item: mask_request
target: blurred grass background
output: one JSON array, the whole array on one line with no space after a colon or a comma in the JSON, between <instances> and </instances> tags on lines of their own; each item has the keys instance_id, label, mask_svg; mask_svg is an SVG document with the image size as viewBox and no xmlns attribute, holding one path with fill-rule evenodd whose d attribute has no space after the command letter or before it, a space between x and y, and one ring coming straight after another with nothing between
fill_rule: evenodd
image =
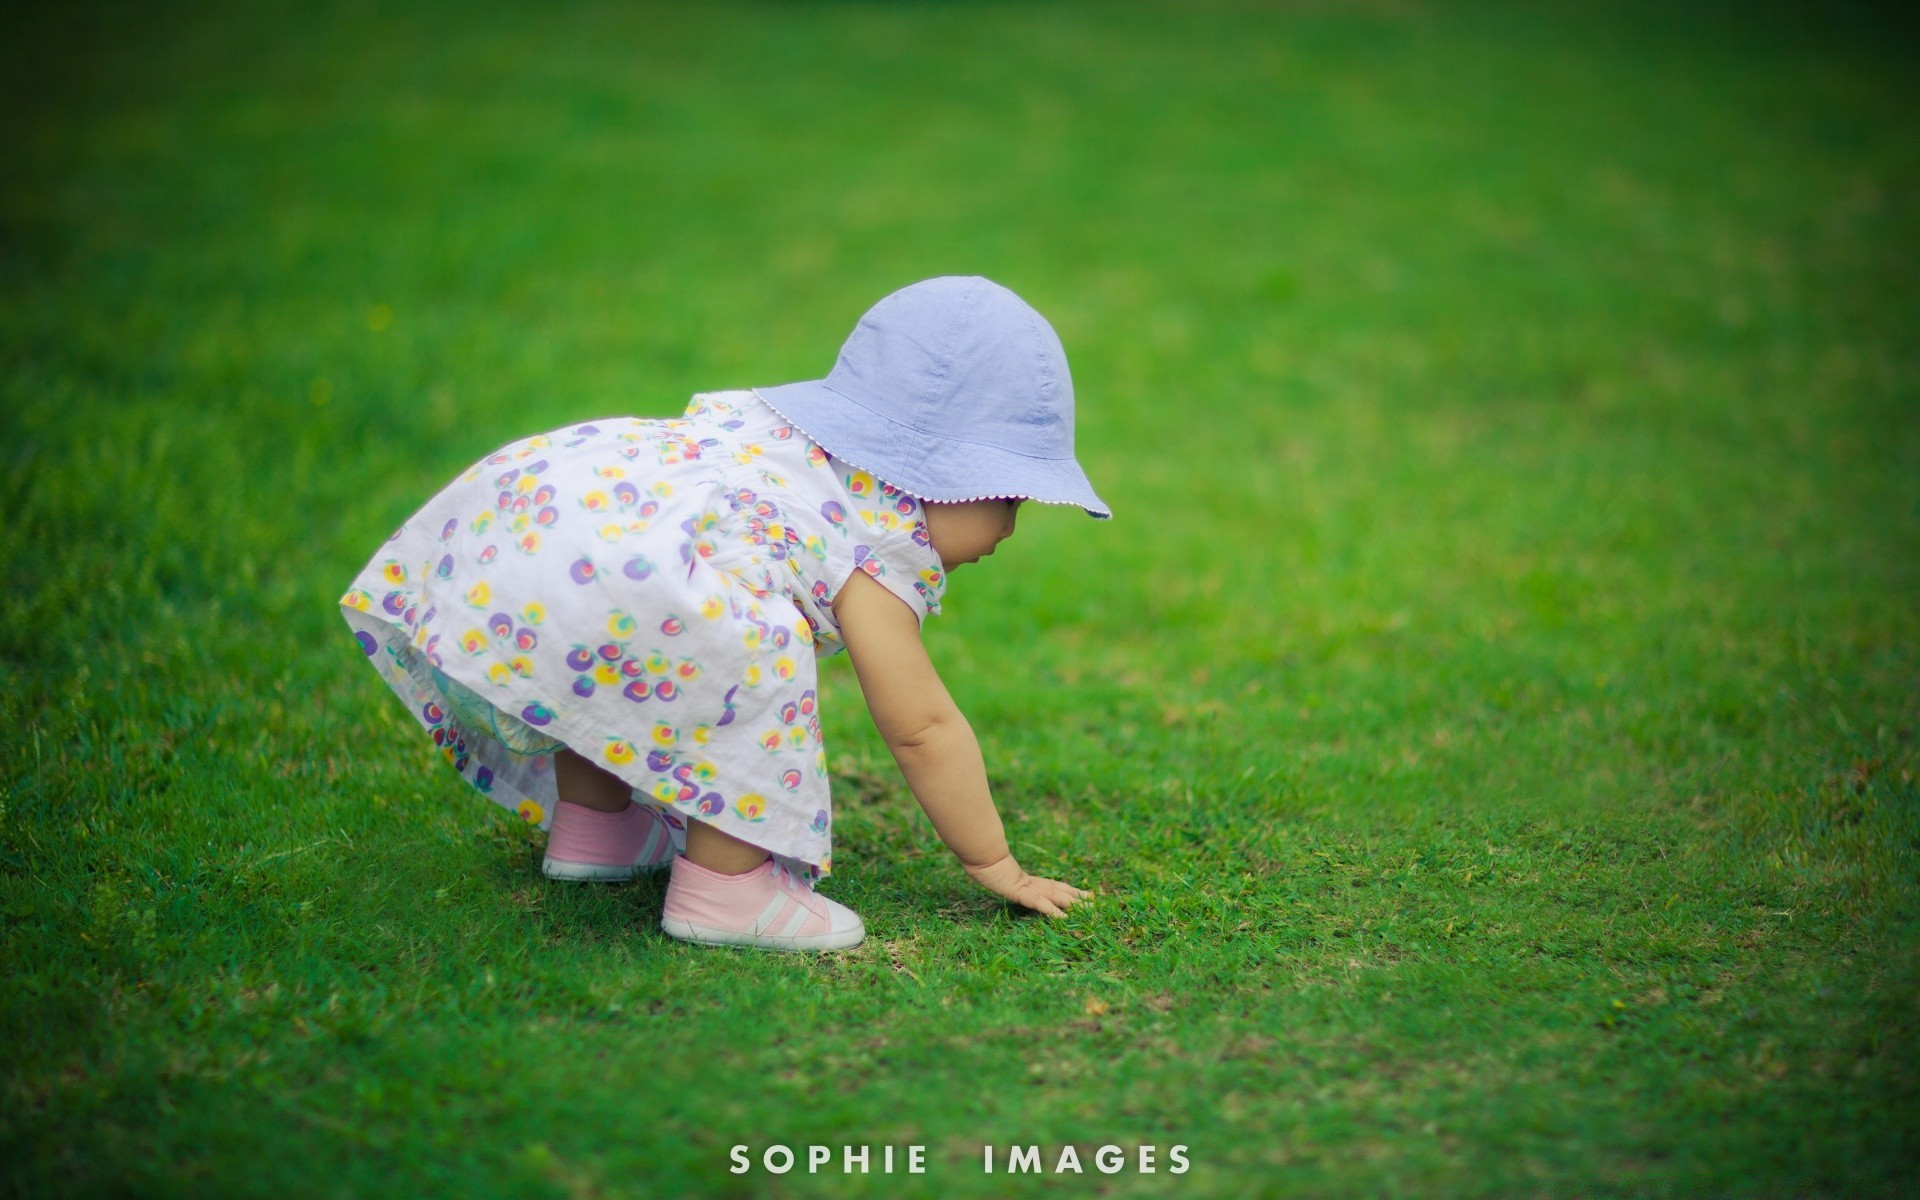
<instances>
[{"instance_id":1,"label":"blurred grass background","mask_svg":"<svg viewBox=\"0 0 1920 1200\"><path fill-rule=\"evenodd\" d=\"M1101 1194L1912 1194L1920 1155L1920 701L1920 212L1912 22L1877 6L1456 4L77 5L13 14L0 51L0 788L0 1176L13 1194L995 1195L1039 1186L977 1171L980 1144L1188 1144L1191 1173L1068 1178ZM1119 518L1109 526L1037 509L990 565L961 573L929 640L981 736L1018 852L1105 895L1063 923L1017 920L967 886L901 788L841 668L826 681L842 868L828 885L873 931L857 954L822 960L693 951L658 934L659 882L582 892L540 879L538 838L463 791L352 651L333 600L384 535L460 467L507 439L596 415L677 413L690 392L820 376L858 312L899 284L940 272L987 273L1050 316L1074 360L1082 459ZM927 1176L729 1176L728 1145L927 1143Z\"/></svg>"}]
</instances>

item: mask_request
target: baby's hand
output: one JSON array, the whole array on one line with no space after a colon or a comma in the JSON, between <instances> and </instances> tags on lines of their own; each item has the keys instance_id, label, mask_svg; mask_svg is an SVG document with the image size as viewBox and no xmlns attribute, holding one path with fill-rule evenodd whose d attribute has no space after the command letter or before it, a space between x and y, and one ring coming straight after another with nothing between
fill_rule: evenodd
<instances>
[{"instance_id":1,"label":"baby's hand","mask_svg":"<svg viewBox=\"0 0 1920 1200\"><path fill-rule=\"evenodd\" d=\"M977 867L963 863L965 870L976 883L1003 897L1048 916L1059 916L1076 901L1088 898L1089 893L1056 880L1028 875L1010 854L991 864Z\"/></svg>"}]
</instances>

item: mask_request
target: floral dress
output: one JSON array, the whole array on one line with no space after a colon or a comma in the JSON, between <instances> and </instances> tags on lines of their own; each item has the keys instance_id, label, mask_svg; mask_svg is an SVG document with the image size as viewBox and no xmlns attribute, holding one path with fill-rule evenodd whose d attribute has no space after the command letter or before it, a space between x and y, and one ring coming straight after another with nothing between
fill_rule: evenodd
<instances>
[{"instance_id":1,"label":"floral dress","mask_svg":"<svg viewBox=\"0 0 1920 1200\"><path fill-rule=\"evenodd\" d=\"M388 539L340 600L362 651L464 778L479 791L544 828L557 801L553 757L563 745L633 785L636 799L661 805L682 842L685 819L698 819L820 875L830 871L831 803L819 715L815 657L842 648L831 602L854 571L864 571L924 617L938 612L945 579L916 499L829 455L749 390L697 395L679 420L598 420L515 442L486 457L435 496Z\"/></svg>"}]
</instances>

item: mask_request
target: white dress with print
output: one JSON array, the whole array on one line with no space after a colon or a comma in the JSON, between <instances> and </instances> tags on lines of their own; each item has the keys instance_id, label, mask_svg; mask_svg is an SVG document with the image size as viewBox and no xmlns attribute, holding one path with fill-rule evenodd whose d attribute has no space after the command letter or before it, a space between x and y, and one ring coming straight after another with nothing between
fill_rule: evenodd
<instances>
[{"instance_id":1,"label":"white dress with print","mask_svg":"<svg viewBox=\"0 0 1920 1200\"><path fill-rule=\"evenodd\" d=\"M507 445L458 477L395 532L341 600L362 650L465 779L486 795L544 827L556 801L552 753L564 745L633 785L637 798L660 804L679 833L694 818L824 875L830 868L831 805L817 703L815 655L841 649L831 601L854 570L863 570L923 616L938 612L945 580L916 499L833 459L748 390L699 395L678 420L611 419L581 424Z\"/></svg>"}]
</instances>

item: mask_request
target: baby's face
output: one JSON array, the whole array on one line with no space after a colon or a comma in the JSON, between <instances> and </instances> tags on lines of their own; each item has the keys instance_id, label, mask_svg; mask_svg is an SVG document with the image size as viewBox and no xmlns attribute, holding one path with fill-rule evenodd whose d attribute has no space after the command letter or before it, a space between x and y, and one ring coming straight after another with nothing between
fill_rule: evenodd
<instances>
[{"instance_id":1,"label":"baby's face","mask_svg":"<svg viewBox=\"0 0 1920 1200\"><path fill-rule=\"evenodd\" d=\"M998 544L1014 532L1019 500L994 499L953 503L925 503L923 508L932 545L947 571L961 564L975 562L992 553Z\"/></svg>"}]
</instances>

